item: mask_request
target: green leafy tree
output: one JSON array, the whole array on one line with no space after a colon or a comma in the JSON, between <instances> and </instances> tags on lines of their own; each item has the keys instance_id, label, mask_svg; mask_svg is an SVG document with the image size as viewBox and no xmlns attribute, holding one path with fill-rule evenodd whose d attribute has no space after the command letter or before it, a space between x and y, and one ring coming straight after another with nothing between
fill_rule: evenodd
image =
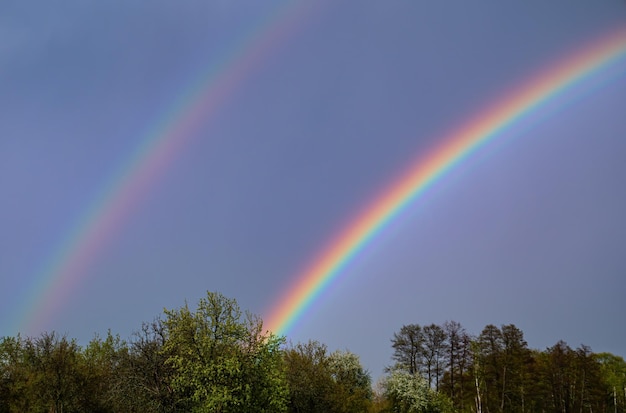
<instances>
[{"instance_id":1,"label":"green leafy tree","mask_svg":"<svg viewBox=\"0 0 626 413\"><path fill-rule=\"evenodd\" d=\"M84 386L86 381L81 366L81 358L80 349L75 340L69 340L64 336L60 337L54 333L43 333L39 338L26 340L23 354L25 366L28 370L28 392L32 398L32 403L30 407L33 411L47 411L51 413L76 412L82 410L86 392Z\"/></svg>"},{"instance_id":2,"label":"green leafy tree","mask_svg":"<svg viewBox=\"0 0 626 413\"><path fill-rule=\"evenodd\" d=\"M298 413L355 413L366 412L370 407L372 398L371 381L370 375L361 365L358 356L348 351L336 351L329 354L325 345L315 341L310 341L306 343L299 343L287 349L284 353L285 364L289 386L289 412Z\"/></svg>"},{"instance_id":3,"label":"green leafy tree","mask_svg":"<svg viewBox=\"0 0 626 413\"><path fill-rule=\"evenodd\" d=\"M589 412L605 410L606 402L607 387L602 375L602 367L600 363L588 347L582 346L575 350L570 347L563 341L559 341L553 346L538 355L535 371L538 384L535 392L537 396L533 402L534 409L539 408L546 411L565 412Z\"/></svg>"},{"instance_id":4,"label":"green leafy tree","mask_svg":"<svg viewBox=\"0 0 626 413\"><path fill-rule=\"evenodd\" d=\"M196 412L280 412L286 410L286 396L287 392L279 348L284 340L273 335L261 335L262 327L260 320L249 314L243 315L235 300L229 299L218 293L208 292L206 298L200 300L196 310L192 312L187 305L177 310L165 310L166 317L164 322L169 334L163 349L168 356L167 362L174 370L172 388L178 393L186 409Z\"/></svg>"},{"instance_id":5,"label":"green leafy tree","mask_svg":"<svg viewBox=\"0 0 626 413\"><path fill-rule=\"evenodd\" d=\"M31 376L31 371L26 365L24 361L25 342L19 335L16 337L4 337L0 342L0 413L29 411L31 407L34 394L34 390L29 379Z\"/></svg>"},{"instance_id":6,"label":"green leafy tree","mask_svg":"<svg viewBox=\"0 0 626 413\"><path fill-rule=\"evenodd\" d=\"M247 330L247 340L243 347L243 371L245 379L246 399L246 405L250 412L282 412L287 410L287 404L288 390L282 353L282 347L285 342L284 338L271 334L264 333L262 320L258 317L249 314L245 319Z\"/></svg>"},{"instance_id":7,"label":"green leafy tree","mask_svg":"<svg viewBox=\"0 0 626 413\"><path fill-rule=\"evenodd\" d=\"M590 346L582 345L575 350L575 368L577 380L574 405L577 411L599 411L605 405L604 401L606 392L606 384L602 378L601 365L593 353Z\"/></svg>"},{"instance_id":8,"label":"green leafy tree","mask_svg":"<svg viewBox=\"0 0 626 413\"><path fill-rule=\"evenodd\" d=\"M489 324L482 331L477 340L478 349L477 358L478 377L480 378L477 391L480 395L482 410L488 412L496 412L501 411L500 403L501 389L503 373L503 365L502 361L504 344L501 330L494 325Z\"/></svg>"},{"instance_id":9,"label":"green leafy tree","mask_svg":"<svg viewBox=\"0 0 626 413\"><path fill-rule=\"evenodd\" d=\"M526 392L530 378L527 373L530 354L527 343L523 336L523 332L513 324L501 326L502 345L501 364L502 373L499 381L500 397L500 410L510 412L525 412Z\"/></svg>"},{"instance_id":10,"label":"green leafy tree","mask_svg":"<svg viewBox=\"0 0 626 413\"><path fill-rule=\"evenodd\" d=\"M595 356L600 365L602 375L608 389L608 395L607 411L614 413L621 413L626 411L626 363L622 357L605 352L600 353Z\"/></svg>"},{"instance_id":11,"label":"green leafy tree","mask_svg":"<svg viewBox=\"0 0 626 413\"><path fill-rule=\"evenodd\" d=\"M371 403L372 397L371 378L369 374L362 366L357 355L348 351L336 351L329 355L329 366L332 378L334 382L334 390L332 393L334 411L341 413L359 413L367 411Z\"/></svg>"},{"instance_id":12,"label":"green leafy tree","mask_svg":"<svg viewBox=\"0 0 626 413\"><path fill-rule=\"evenodd\" d=\"M306 343L299 343L285 350L284 355L289 392L288 412L293 413L327 413L332 411L333 403L329 396L333 390L333 380L326 346L316 341L310 341Z\"/></svg>"},{"instance_id":13,"label":"green leafy tree","mask_svg":"<svg viewBox=\"0 0 626 413\"><path fill-rule=\"evenodd\" d=\"M121 390L121 380L123 363L127 356L128 352L127 344L118 335L114 336L109 329L107 336L103 339L96 335L82 351L82 369L85 382L81 399L82 410L94 412L114 412L120 410L119 398Z\"/></svg>"},{"instance_id":14,"label":"green leafy tree","mask_svg":"<svg viewBox=\"0 0 626 413\"><path fill-rule=\"evenodd\" d=\"M418 374L411 374L408 370L396 368L391 370L383 380L382 384L386 398L390 403L392 412L397 413L417 413L426 411L430 389L428 384L424 378Z\"/></svg>"},{"instance_id":15,"label":"green leafy tree","mask_svg":"<svg viewBox=\"0 0 626 413\"><path fill-rule=\"evenodd\" d=\"M175 412L178 406L178 395L173 391L172 382L174 375L174 368L167 363L168 355L164 349L168 337L167 330L161 318L157 318L150 323L144 322L140 330L134 333L127 352L121 359L118 371L118 383L114 390L114 397L119 411L150 413L166 413Z\"/></svg>"}]
</instances>

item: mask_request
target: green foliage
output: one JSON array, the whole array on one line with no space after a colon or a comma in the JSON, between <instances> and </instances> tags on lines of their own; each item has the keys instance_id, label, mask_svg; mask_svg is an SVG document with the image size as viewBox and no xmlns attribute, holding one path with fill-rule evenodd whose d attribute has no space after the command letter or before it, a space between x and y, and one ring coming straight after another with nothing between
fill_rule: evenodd
<instances>
[{"instance_id":1,"label":"green foliage","mask_svg":"<svg viewBox=\"0 0 626 413\"><path fill-rule=\"evenodd\" d=\"M45 333L36 338L6 337L0 339L0 413L67 413L82 412L105 413L243 412L344 413L462 413L592 412L626 413L626 363L623 358L609 353L594 354L586 345L573 349L561 340L543 351L529 349L521 331L513 325L487 325L477 337L469 336L458 322L423 327L416 324L405 326L392 339L394 366L382 380L376 394L372 390L370 375L361 365L358 356L348 351L329 352L325 345L315 341L284 348L284 338L264 332L261 318L241 311L236 302L217 293L208 293L193 310L188 307L165 311L164 316L142 326L128 342L109 332L102 338L96 335L83 349L73 340L55 333Z\"/></svg>"},{"instance_id":2,"label":"green foliage","mask_svg":"<svg viewBox=\"0 0 626 413\"><path fill-rule=\"evenodd\" d=\"M605 400L608 400L607 405L607 411L615 413L626 411L626 363L622 357L605 352L597 354L595 357L600 366L601 373L607 388L604 390L609 394L606 394Z\"/></svg>"},{"instance_id":3,"label":"green foliage","mask_svg":"<svg viewBox=\"0 0 626 413\"><path fill-rule=\"evenodd\" d=\"M102 339L96 335L82 352L83 368L86 394L83 400L83 409L94 412L114 412L119 404L119 379L122 372L120 366L128 351L126 343L118 336L114 336L109 330L106 337Z\"/></svg>"},{"instance_id":4,"label":"green foliage","mask_svg":"<svg viewBox=\"0 0 626 413\"><path fill-rule=\"evenodd\" d=\"M333 411L345 413L357 413L366 411L371 403L372 396L371 379L369 373L363 368L357 355L348 351L335 351L329 355L329 368L331 376L333 380L333 390L330 396L333 407Z\"/></svg>"},{"instance_id":5,"label":"green foliage","mask_svg":"<svg viewBox=\"0 0 626 413\"><path fill-rule=\"evenodd\" d=\"M17 411L27 411L30 407L29 401L32 392L28 383L29 370L25 364L24 355L24 341L19 335L15 338L11 337L4 337L0 343L0 412L5 413Z\"/></svg>"},{"instance_id":6,"label":"green foliage","mask_svg":"<svg viewBox=\"0 0 626 413\"><path fill-rule=\"evenodd\" d=\"M331 411L332 402L327 396L332 393L333 382L329 366L326 346L315 341L310 341L305 344L300 343L284 351L287 381L289 389L289 413L322 413Z\"/></svg>"},{"instance_id":7,"label":"green foliage","mask_svg":"<svg viewBox=\"0 0 626 413\"><path fill-rule=\"evenodd\" d=\"M432 390L429 390L429 395L427 399L427 404L424 413L452 413L456 411L456 410L452 401L447 395L441 392L436 392Z\"/></svg>"},{"instance_id":8,"label":"green foliage","mask_svg":"<svg viewBox=\"0 0 626 413\"><path fill-rule=\"evenodd\" d=\"M326 346L316 341L310 341L304 344L300 343L285 351L284 356L289 387L289 412L326 413L358 413L367 411L371 403L372 395L370 375L361 366L358 356L347 351L336 351L329 355Z\"/></svg>"},{"instance_id":9,"label":"green foliage","mask_svg":"<svg viewBox=\"0 0 626 413\"><path fill-rule=\"evenodd\" d=\"M382 384L386 398L390 401L391 406L393 413L414 413L425 412L427 407L430 390L427 382L420 374L411 374L408 370L396 368L398 369L392 369L384 379Z\"/></svg>"},{"instance_id":10,"label":"green foliage","mask_svg":"<svg viewBox=\"0 0 626 413\"><path fill-rule=\"evenodd\" d=\"M207 297L199 302L196 310L192 312L187 305L177 310L165 310L165 325L168 331L168 336L163 349L168 356L166 364L173 368L172 388L181 396L185 406L195 412L279 412L285 410L286 385L284 380L279 349L282 339L261 333L262 323L248 313L245 318L235 300L228 299L217 293L207 293Z\"/></svg>"},{"instance_id":11,"label":"green foliage","mask_svg":"<svg viewBox=\"0 0 626 413\"><path fill-rule=\"evenodd\" d=\"M528 373L530 352L524 339L522 331L513 325L504 325L500 328L493 325L487 325L476 340L475 369L475 377L478 381L478 386L476 390L481 396L481 408L491 411L523 412L525 405L530 401L527 394L530 385Z\"/></svg>"},{"instance_id":12,"label":"green foliage","mask_svg":"<svg viewBox=\"0 0 626 413\"><path fill-rule=\"evenodd\" d=\"M425 377L419 374L413 374L407 369L397 367L389 370L388 374L384 377L381 384L383 389L383 394L389 404L379 412L408 413L450 413L454 412L454 407L452 401L444 394L431 389Z\"/></svg>"},{"instance_id":13,"label":"green foliage","mask_svg":"<svg viewBox=\"0 0 626 413\"><path fill-rule=\"evenodd\" d=\"M178 395L174 393L171 384L174 373L172 367L166 364L167 356L164 350L168 335L163 322L159 317L149 323L143 323L140 330L135 332L126 351L120 354L117 372L117 382L113 391L113 395L118 411L156 413L167 413L177 411Z\"/></svg>"},{"instance_id":14,"label":"green foliage","mask_svg":"<svg viewBox=\"0 0 626 413\"><path fill-rule=\"evenodd\" d=\"M24 411L41 412L74 412L79 411L85 406L85 376L79 347L74 340L68 340L65 336L60 337L54 333L46 333L35 339L22 339L19 335L16 339L5 338L0 345L0 360L2 360L2 410L10 412Z\"/></svg>"}]
</instances>

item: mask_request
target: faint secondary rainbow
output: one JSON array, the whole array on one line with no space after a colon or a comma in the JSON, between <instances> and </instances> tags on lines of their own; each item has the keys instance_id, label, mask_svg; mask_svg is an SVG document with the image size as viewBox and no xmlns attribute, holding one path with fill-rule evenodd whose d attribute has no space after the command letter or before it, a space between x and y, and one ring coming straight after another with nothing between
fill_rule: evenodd
<instances>
[{"instance_id":1,"label":"faint secondary rainbow","mask_svg":"<svg viewBox=\"0 0 626 413\"><path fill-rule=\"evenodd\" d=\"M458 128L449 133L440 140L441 144L419 159L405 174L378 197L331 241L279 299L267 318L266 327L274 333L282 335L287 334L304 313L359 252L395 218L418 198L441 177L481 147L497 137L502 132L534 112L543 105L600 70L626 56L626 29L623 28L597 40L589 45L557 62L476 114Z\"/></svg>"},{"instance_id":2,"label":"faint secondary rainbow","mask_svg":"<svg viewBox=\"0 0 626 413\"><path fill-rule=\"evenodd\" d=\"M210 64L195 83L191 85L141 140L136 148L117 170L74 226L63 238L53 253L33 278L15 315L13 330L29 333L38 333L50 318L56 314L69 296L86 276L89 266L121 227L163 173L193 138L195 132L201 125L205 125L236 89L287 36L300 28L321 2L290 1L286 1L256 27L249 30L229 52L218 61Z\"/></svg>"}]
</instances>

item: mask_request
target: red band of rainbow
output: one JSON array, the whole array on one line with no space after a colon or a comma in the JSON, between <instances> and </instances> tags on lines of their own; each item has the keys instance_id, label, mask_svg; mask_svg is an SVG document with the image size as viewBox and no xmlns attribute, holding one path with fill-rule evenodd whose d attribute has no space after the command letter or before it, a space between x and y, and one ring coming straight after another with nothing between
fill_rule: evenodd
<instances>
[{"instance_id":1,"label":"red band of rainbow","mask_svg":"<svg viewBox=\"0 0 626 413\"><path fill-rule=\"evenodd\" d=\"M296 277L295 281L278 300L266 319L266 327L275 334L285 335L312 305L318 297L360 251L395 218L418 198L441 177L485 144L499 136L503 130L537 110L542 105L626 55L626 29L621 29L598 40L557 62L485 109L479 112L467 122L441 139L442 144L418 160L409 171L370 204L365 211L339 233L305 271Z\"/></svg>"}]
</instances>

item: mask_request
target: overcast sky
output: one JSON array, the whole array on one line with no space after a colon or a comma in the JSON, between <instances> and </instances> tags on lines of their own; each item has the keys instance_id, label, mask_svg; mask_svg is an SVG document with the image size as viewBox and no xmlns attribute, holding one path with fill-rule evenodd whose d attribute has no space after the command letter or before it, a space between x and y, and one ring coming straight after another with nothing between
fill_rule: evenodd
<instances>
[{"instance_id":1,"label":"overcast sky","mask_svg":"<svg viewBox=\"0 0 626 413\"><path fill-rule=\"evenodd\" d=\"M289 1L110 0L8 1L0 4L0 336L55 330L85 342L109 329L125 338L167 308L196 303L207 290L221 292L255 314L267 315L287 287L342 228L450 130L532 75L616 28L626 26L626 5L622 0L322 1L313 6L294 5L301 15L261 49L254 42L282 24ZM541 123L497 139L451 171L378 236L338 277L287 335L294 342L316 339L334 349L353 350L376 378L391 361L390 339L403 324L459 321L470 333L478 334L486 324L513 324L522 329L531 348L543 349L563 339L574 348L584 343L594 350L626 355L625 305L626 281L626 60L622 59L573 93L562 96ZM230 71L241 70L216 109L187 131L188 139L95 254L59 306L41 322L26 325L24 304L43 276L42 270L134 151L212 69L218 82ZM252 49L258 53L242 70L235 62Z\"/></svg>"}]
</instances>

